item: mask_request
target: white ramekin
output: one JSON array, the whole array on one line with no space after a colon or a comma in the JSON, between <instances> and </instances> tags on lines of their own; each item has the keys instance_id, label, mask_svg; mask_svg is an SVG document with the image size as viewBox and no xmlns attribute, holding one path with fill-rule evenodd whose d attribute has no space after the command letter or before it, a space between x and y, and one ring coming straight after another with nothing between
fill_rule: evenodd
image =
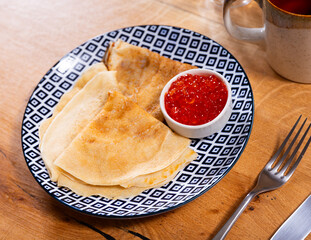
<instances>
[{"instance_id":1,"label":"white ramekin","mask_svg":"<svg viewBox=\"0 0 311 240\"><path fill-rule=\"evenodd\" d=\"M166 84L161 93L160 100L160 104L161 110L168 125L172 130L181 135L190 138L201 138L206 137L215 133L221 130L225 125L230 117L232 110L232 95L230 86L227 80L220 74L214 71L205 69L191 69L193 70L188 70L178 74L174 77ZM165 108L164 100L166 92L168 91L172 83L177 80L177 78L186 74L197 75L211 75L211 74L215 75L220 79L221 79L226 86L228 91L228 96L226 104L224 108L216 118L209 122L201 125L186 125L178 122L171 118L168 114Z\"/></svg>"}]
</instances>

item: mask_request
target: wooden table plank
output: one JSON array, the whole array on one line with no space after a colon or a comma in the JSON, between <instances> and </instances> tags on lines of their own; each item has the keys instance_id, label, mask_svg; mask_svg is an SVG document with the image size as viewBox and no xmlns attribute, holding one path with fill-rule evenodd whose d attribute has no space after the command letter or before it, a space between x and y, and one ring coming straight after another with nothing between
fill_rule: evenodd
<instances>
[{"instance_id":1,"label":"wooden table plank","mask_svg":"<svg viewBox=\"0 0 311 240\"><path fill-rule=\"evenodd\" d=\"M85 1L70 0L66 1L34 1L8 1L0 0L0 42L1 46L0 63L0 124L0 163L0 239L143 239L143 236L150 239L209 239L216 233L230 216L243 198L254 185L259 172L274 152L299 114L310 117L311 85L298 84L286 80L276 74L268 65L265 59L263 44L241 42L230 37L224 28L221 16L221 10L210 1L162 0L101 1L97 0ZM143 24L157 24L172 25L190 29L205 35L220 43L236 57L246 71L252 86L255 104L255 112L253 129L247 147L239 160L230 172L212 189L194 201L182 207L160 215L141 219L129 220L107 220L84 215L67 208L49 196L35 181L26 166L21 147L21 124L25 107L34 88L48 69L70 50L96 35L122 27ZM311 177L311 151L309 150L291 180L279 190L263 194L253 201L239 219L226 239L268 239L282 223L310 193ZM254 5L246 7L254 13L250 16L243 14L242 22L246 25L250 22L255 26L260 25L260 10Z\"/></svg>"}]
</instances>

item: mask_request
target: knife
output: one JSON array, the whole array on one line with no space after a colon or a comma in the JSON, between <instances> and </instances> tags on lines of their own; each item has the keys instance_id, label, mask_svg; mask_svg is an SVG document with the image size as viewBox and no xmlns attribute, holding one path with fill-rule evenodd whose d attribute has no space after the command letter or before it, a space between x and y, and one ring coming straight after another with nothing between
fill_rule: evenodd
<instances>
[{"instance_id":1,"label":"knife","mask_svg":"<svg viewBox=\"0 0 311 240\"><path fill-rule=\"evenodd\" d=\"M308 197L296 210L282 225L276 232L272 237L271 240L279 240L290 239L297 240L304 239L311 231L311 195L308 196Z\"/></svg>"}]
</instances>

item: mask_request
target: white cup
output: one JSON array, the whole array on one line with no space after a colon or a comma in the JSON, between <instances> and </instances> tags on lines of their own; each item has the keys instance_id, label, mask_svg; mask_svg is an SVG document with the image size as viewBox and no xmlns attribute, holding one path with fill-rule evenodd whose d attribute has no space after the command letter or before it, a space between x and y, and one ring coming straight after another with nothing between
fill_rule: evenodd
<instances>
[{"instance_id":1,"label":"white cup","mask_svg":"<svg viewBox=\"0 0 311 240\"><path fill-rule=\"evenodd\" d=\"M234 0L225 0L223 8L223 13L224 23L227 30L232 36L240 40L251 41L264 40L266 47L267 60L272 68L283 77L296 82L305 83L311 83L311 15L304 15L288 12L276 6L269 0L256 0L262 9L264 18L264 26L260 28L249 28L241 27L234 23L231 19L230 11L232 8Z\"/></svg>"}]
</instances>

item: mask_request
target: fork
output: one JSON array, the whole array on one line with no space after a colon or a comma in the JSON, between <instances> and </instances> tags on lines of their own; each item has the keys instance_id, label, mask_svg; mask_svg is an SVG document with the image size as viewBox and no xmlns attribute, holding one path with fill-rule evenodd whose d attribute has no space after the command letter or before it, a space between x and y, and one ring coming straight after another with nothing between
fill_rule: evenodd
<instances>
[{"instance_id":1,"label":"fork","mask_svg":"<svg viewBox=\"0 0 311 240\"><path fill-rule=\"evenodd\" d=\"M266 192L277 189L286 183L290 178L294 172L306 151L311 141L311 136L308 140L296 161L289 167L303 142L310 128L311 124L308 127L292 153L286 162L285 160L288 156L300 133L304 126L307 119L304 120L304 121L286 150L280 159L279 158L286 144L294 131L300 120L302 116L300 116L290 131L280 147L277 151L265 166L261 172L260 172L256 186L250 191L230 218L215 236L212 240L224 239L227 234L233 225L244 210L254 197L261 193ZM285 164L282 166L283 162Z\"/></svg>"}]
</instances>

